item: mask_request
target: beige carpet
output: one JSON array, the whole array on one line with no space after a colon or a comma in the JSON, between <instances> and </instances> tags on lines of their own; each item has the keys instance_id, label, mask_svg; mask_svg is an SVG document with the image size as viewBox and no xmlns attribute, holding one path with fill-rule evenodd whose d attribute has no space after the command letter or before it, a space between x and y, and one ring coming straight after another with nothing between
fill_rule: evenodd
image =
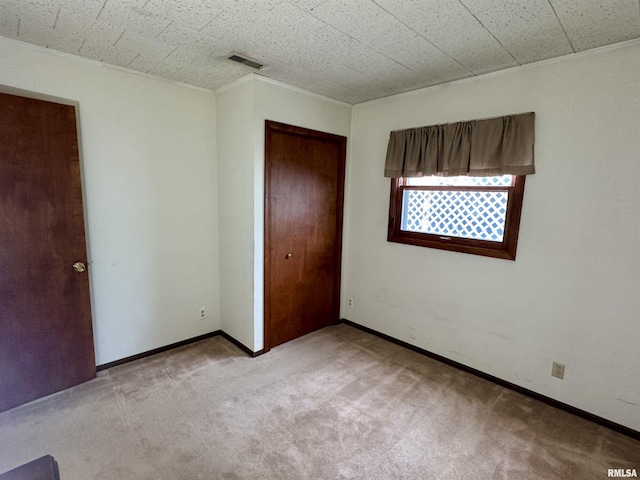
<instances>
[{"instance_id":1,"label":"beige carpet","mask_svg":"<svg viewBox=\"0 0 640 480\"><path fill-rule=\"evenodd\" d=\"M281 346L253 360L223 338L217 337L102 372L94 381L0 414L0 473L48 453L59 462L61 480L214 479L554 479L586 480L607 478L607 468L637 468L640 472L640 442L629 438L345 325L323 330Z\"/></svg>"}]
</instances>

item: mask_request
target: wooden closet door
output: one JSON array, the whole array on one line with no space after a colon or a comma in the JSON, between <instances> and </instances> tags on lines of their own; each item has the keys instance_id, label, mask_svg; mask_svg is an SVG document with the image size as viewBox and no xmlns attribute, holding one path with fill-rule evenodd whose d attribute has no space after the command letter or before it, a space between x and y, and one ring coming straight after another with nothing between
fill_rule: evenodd
<instances>
[{"instance_id":1,"label":"wooden closet door","mask_svg":"<svg viewBox=\"0 0 640 480\"><path fill-rule=\"evenodd\" d=\"M346 138L339 136L273 122L267 121L265 148L265 350L339 321L339 306L344 179L346 148Z\"/></svg>"},{"instance_id":2,"label":"wooden closet door","mask_svg":"<svg viewBox=\"0 0 640 480\"><path fill-rule=\"evenodd\" d=\"M77 384L95 377L96 372L92 329L82 195L76 126L75 107L0 93L0 412Z\"/></svg>"}]
</instances>

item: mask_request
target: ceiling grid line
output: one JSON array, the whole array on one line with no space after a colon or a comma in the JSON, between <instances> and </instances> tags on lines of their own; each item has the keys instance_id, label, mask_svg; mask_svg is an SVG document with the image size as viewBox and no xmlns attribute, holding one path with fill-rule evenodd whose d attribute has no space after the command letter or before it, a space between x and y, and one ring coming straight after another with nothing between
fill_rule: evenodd
<instances>
[{"instance_id":1,"label":"ceiling grid line","mask_svg":"<svg viewBox=\"0 0 640 480\"><path fill-rule=\"evenodd\" d=\"M576 50L561 20L558 15L554 6L551 1L552 0L547 0L547 1L551 8L564 34L571 48L572 52L572 53L576 53ZM639 2L639 6L640 4L640 0L638 0ZM640 12L639 15L640 17Z\"/></svg>"},{"instance_id":2,"label":"ceiling grid line","mask_svg":"<svg viewBox=\"0 0 640 480\"><path fill-rule=\"evenodd\" d=\"M57 11L56 17L54 21L53 27L51 28L56 29L57 24L59 17L61 9L61 7L59 7Z\"/></svg>"},{"instance_id":3,"label":"ceiling grid line","mask_svg":"<svg viewBox=\"0 0 640 480\"><path fill-rule=\"evenodd\" d=\"M104 0L104 2L101 8L96 17L96 19L97 21L104 10L106 6L108 0Z\"/></svg>"},{"instance_id":4,"label":"ceiling grid line","mask_svg":"<svg viewBox=\"0 0 640 480\"><path fill-rule=\"evenodd\" d=\"M140 57L140 53L139 53L126 65L129 66L139 57Z\"/></svg>"},{"instance_id":5,"label":"ceiling grid line","mask_svg":"<svg viewBox=\"0 0 640 480\"><path fill-rule=\"evenodd\" d=\"M184 67L180 67L178 70L171 75L170 74L170 78L174 78L176 74L177 74L184 69Z\"/></svg>"},{"instance_id":6,"label":"ceiling grid line","mask_svg":"<svg viewBox=\"0 0 640 480\"><path fill-rule=\"evenodd\" d=\"M172 51L163 58L163 60L165 60L175 52L178 49L177 45Z\"/></svg>"},{"instance_id":7,"label":"ceiling grid line","mask_svg":"<svg viewBox=\"0 0 640 480\"><path fill-rule=\"evenodd\" d=\"M156 35L155 35L154 39L157 39L160 35L166 31L173 22L172 21L168 21L170 22Z\"/></svg>"},{"instance_id":8,"label":"ceiling grid line","mask_svg":"<svg viewBox=\"0 0 640 480\"><path fill-rule=\"evenodd\" d=\"M208 26L213 23L213 21L219 16L217 16L213 18L203 26L199 29L198 30L198 31L202 31Z\"/></svg>"},{"instance_id":9,"label":"ceiling grid line","mask_svg":"<svg viewBox=\"0 0 640 480\"><path fill-rule=\"evenodd\" d=\"M354 37L347 32L344 31L316 16L311 13L312 16L321 22L325 24L328 28L333 29L345 35L346 35L354 41L361 45L367 49L383 54L370 46L362 42L358 39ZM404 68L408 68L396 60L389 57L387 57L395 63ZM358 72L363 74L363 72ZM373 4L373 1L371 0ZM349 67L352 68L354 67Z\"/></svg>"},{"instance_id":10,"label":"ceiling grid line","mask_svg":"<svg viewBox=\"0 0 640 480\"><path fill-rule=\"evenodd\" d=\"M491 35L494 39L509 55L518 65L521 65L520 61L511 53L495 35L490 29L486 27L480 19L464 4L462 0L457 0L478 23L480 25Z\"/></svg>"},{"instance_id":11,"label":"ceiling grid line","mask_svg":"<svg viewBox=\"0 0 640 480\"><path fill-rule=\"evenodd\" d=\"M123 36L126 31L126 29L124 29L119 36L115 42L114 41L113 45L111 45L115 47L116 45L120 40Z\"/></svg>"},{"instance_id":12,"label":"ceiling grid line","mask_svg":"<svg viewBox=\"0 0 640 480\"><path fill-rule=\"evenodd\" d=\"M473 76L475 75L467 66L463 64L443 50L429 39L404 22L399 18L380 5L376 0L370 0L375 4L407 28L422 38L439 51L446 56L455 62Z\"/></svg>"}]
</instances>

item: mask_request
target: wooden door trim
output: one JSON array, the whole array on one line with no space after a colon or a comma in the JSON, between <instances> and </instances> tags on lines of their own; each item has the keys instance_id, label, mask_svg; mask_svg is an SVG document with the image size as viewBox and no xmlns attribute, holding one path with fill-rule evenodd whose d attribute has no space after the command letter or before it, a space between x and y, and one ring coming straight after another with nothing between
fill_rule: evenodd
<instances>
[{"instance_id":1,"label":"wooden door trim","mask_svg":"<svg viewBox=\"0 0 640 480\"><path fill-rule=\"evenodd\" d=\"M340 303L342 244L345 175L346 159L346 137L295 126L269 120L265 120L264 189L264 212L263 277L264 298L263 311L263 353L268 352L271 348L269 337L271 327L270 280L268 273L271 267L270 262L269 248L271 236L271 212L269 200L270 196L271 164L270 151L272 144L272 134L280 133L325 141L337 144L339 148L338 169L338 191L336 221L336 244L335 248L336 268L334 311L336 324L340 322Z\"/></svg>"}]
</instances>

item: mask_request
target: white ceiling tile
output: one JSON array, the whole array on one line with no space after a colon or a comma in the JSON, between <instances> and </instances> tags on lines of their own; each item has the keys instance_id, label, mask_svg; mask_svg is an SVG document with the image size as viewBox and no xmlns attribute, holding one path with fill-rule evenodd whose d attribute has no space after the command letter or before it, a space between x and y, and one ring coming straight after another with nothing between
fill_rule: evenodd
<instances>
[{"instance_id":1,"label":"white ceiling tile","mask_svg":"<svg viewBox=\"0 0 640 480\"><path fill-rule=\"evenodd\" d=\"M638 0L1 0L0 35L73 53L209 88L215 88L255 70L227 61L226 56L233 51L250 56L266 64L259 74L342 100L354 103L569 53L633 38L640 38L640 13Z\"/></svg>"},{"instance_id":2,"label":"white ceiling tile","mask_svg":"<svg viewBox=\"0 0 640 480\"><path fill-rule=\"evenodd\" d=\"M342 62L346 66L362 73L368 77L373 77L382 81L393 81L393 79L401 77L410 71L408 68L383 55L373 51L372 54L367 57L365 62L361 63L354 58Z\"/></svg>"},{"instance_id":3,"label":"white ceiling tile","mask_svg":"<svg viewBox=\"0 0 640 480\"><path fill-rule=\"evenodd\" d=\"M570 40L576 51L581 51L640 37L640 2L636 0L582 0L578 2L574 0L550 0Z\"/></svg>"},{"instance_id":4,"label":"white ceiling tile","mask_svg":"<svg viewBox=\"0 0 640 480\"><path fill-rule=\"evenodd\" d=\"M298 69L283 65L279 65L275 66L270 66L266 67L259 72L259 74L272 79L281 81L303 88L307 88L318 81L318 72L312 69Z\"/></svg>"},{"instance_id":5,"label":"white ceiling tile","mask_svg":"<svg viewBox=\"0 0 640 480\"><path fill-rule=\"evenodd\" d=\"M414 71L410 75L398 80L393 83L393 87L398 90L398 93L401 93L431 86L442 82L442 80L437 80L430 77L424 72Z\"/></svg>"},{"instance_id":6,"label":"white ceiling tile","mask_svg":"<svg viewBox=\"0 0 640 480\"><path fill-rule=\"evenodd\" d=\"M217 60L209 57L198 48L192 48L188 46L179 46L170 53L163 60L181 68L195 64L207 69L217 62Z\"/></svg>"},{"instance_id":7,"label":"white ceiling tile","mask_svg":"<svg viewBox=\"0 0 640 480\"><path fill-rule=\"evenodd\" d=\"M526 5L527 1L525 0L459 0L464 6L475 14L483 11L488 10L499 8L503 8L510 5L519 6Z\"/></svg>"},{"instance_id":8,"label":"white ceiling tile","mask_svg":"<svg viewBox=\"0 0 640 480\"><path fill-rule=\"evenodd\" d=\"M419 2L404 2L400 0L377 0L380 5L401 20L434 45L476 74L517 65L517 62L464 6L457 0L426 0Z\"/></svg>"},{"instance_id":9,"label":"white ceiling tile","mask_svg":"<svg viewBox=\"0 0 640 480\"><path fill-rule=\"evenodd\" d=\"M217 74L215 66L207 68L200 68L192 65L182 68L170 77L174 80L214 90L246 74L247 73L238 74L235 78Z\"/></svg>"},{"instance_id":10,"label":"white ceiling tile","mask_svg":"<svg viewBox=\"0 0 640 480\"><path fill-rule=\"evenodd\" d=\"M47 46L51 31L55 23L59 10L51 1L45 0L41 1L33 0L6 0L2 5L0 27L3 35L36 45Z\"/></svg>"},{"instance_id":11,"label":"white ceiling tile","mask_svg":"<svg viewBox=\"0 0 640 480\"><path fill-rule=\"evenodd\" d=\"M194 76L193 72L198 70L207 71L218 65L218 60L201 54L200 50L193 50L186 47L176 47L159 61L151 58L147 55L141 55L135 58L128 67L147 73L169 78L175 79L179 71L183 71L183 77L180 81L186 81L187 74Z\"/></svg>"},{"instance_id":12,"label":"white ceiling tile","mask_svg":"<svg viewBox=\"0 0 640 480\"><path fill-rule=\"evenodd\" d=\"M104 43L94 42L90 44L85 43L80 50L80 55L114 65L126 67L135 59L138 54L137 50L131 50L124 48L115 48L111 45L106 44Z\"/></svg>"},{"instance_id":13,"label":"white ceiling tile","mask_svg":"<svg viewBox=\"0 0 640 480\"><path fill-rule=\"evenodd\" d=\"M286 0L291 4L306 12L310 12L314 10L329 0Z\"/></svg>"},{"instance_id":14,"label":"white ceiling tile","mask_svg":"<svg viewBox=\"0 0 640 480\"><path fill-rule=\"evenodd\" d=\"M435 40L436 45L444 52L475 74L480 74L504 68L517 66L518 62L503 48L492 38L488 38L485 34L478 31L472 32L465 32L459 42L452 38L440 39Z\"/></svg>"},{"instance_id":15,"label":"white ceiling tile","mask_svg":"<svg viewBox=\"0 0 640 480\"><path fill-rule=\"evenodd\" d=\"M229 46L213 38L205 32L186 28L181 28L172 23L155 38L155 40L175 47L179 47L201 56L219 58L224 56L229 53Z\"/></svg>"},{"instance_id":16,"label":"white ceiling tile","mask_svg":"<svg viewBox=\"0 0 640 480\"><path fill-rule=\"evenodd\" d=\"M242 0L240 1L234 2L232 7L226 9L242 19L252 22L267 14L285 1L283 0Z\"/></svg>"},{"instance_id":17,"label":"white ceiling tile","mask_svg":"<svg viewBox=\"0 0 640 480\"><path fill-rule=\"evenodd\" d=\"M366 34L360 36L359 40L377 50L389 45L397 44L404 41L409 41L416 36L415 32L393 17L389 16L382 22L378 24Z\"/></svg>"},{"instance_id":18,"label":"white ceiling tile","mask_svg":"<svg viewBox=\"0 0 640 480\"><path fill-rule=\"evenodd\" d=\"M241 35L249 29L254 28L256 32L257 30L254 24L255 19L248 19L234 12L223 11L208 21L200 30L200 31L214 39L221 40L228 42L232 42L236 34Z\"/></svg>"},{"instance_id":19,"label":"white ceiling tile","mask_svg":"<svg viewBox=\"0 0 640 480\"><path fill-rule=\"evenodd\" d=\"M280 3L256 17L253 23L269 34L272 37L279 37L285 39L299 39L319 29L324 26L323 22L315 17L300 11L298 8L288 3Z\"/></svg>"},{"instance_id":20,"label":"white ceiling tile","mask_svg":"<svg viewBox=\"0 0 640 480\"><path fill-rule=\"evenodd\" d=\"M347 88L342 85L331 82L321 81L317 81L305 87L310 91L326 96L350 103L360 103L372 99L371 95L352 89Z\"/></svg>"},{"instance_id":21,"label":"white ceiling tile","mask_svg":"<svg viewBox=\"0 0 640 480\"><path fill-rule=\"evenodd\" d=\"M16 2L15 0L4 0L2 6L3 13L16 13L24 20L29 20L34 22L38 22L49 27L53 27L59 8L58 2L51 0L21 0Z\"/></svg>"},{"instance_id":22,"label":"white ceiling tile","mask_svg":"<svg viewBox=\"0 0 640 480\"><path fill-rule=\"evenodd\" d=\"M448 78L463 77L469 74L469 70L434 46L421 36L414 34L411 38L398 43L381 48L380 51L405 66L411 70L433 69L433 76L447 77Z\"/></svg>"},{"instance_id":23,"label":"white ceiling tile","mask_svg":"<svg viewBox=\"0 0 640 480\"><path fill-rule=\"evenodd\" d=\"M298 45L292 45L290 49L298 54L312 59L317 57L329 69L332 62L353 62L353 59L362 58L361 64L366 63L366 58L375 51L348 35L328 25L327 25L319 29L304 37L304 42Z\"/></svg>"},{"instance_id":24,"label":"white ceiling tile","mask_svg":"<svg viewBox=\"0 0 640 480\"><path fill-rule=\"evenodd\" d=\"M351 104L356 104L372 100L377 98L373 96L362 92L351 90L341 94L336 94L334 98L340 101Z\"/></svg>"},{"instance_id":25,"label":"white ceiling tile","mask_svg":"<svg viewBox=\"0 0 640 480\"><path fill-rule=\"evenodd\" d=\"M300 69L278 66L276 67L269 67L259 71L260 75L294 85L316 93L349 103L358 103L370 100L374 98L372 95L361 92L356 89L347 87L350 84L357 84L359 80L355 80L354 73L361 81L363 77L356 72L352 72L351 76L344 74L338 82L331 81L327 82L322 76L322 69ZM343 73L348 69L342 65ZM334 67L332 64L332 72Z\"/></svg>"},{"instance_id":26,"label":"white ceiling tile","mask_svg":"<svg viewBox=\"0 0 640 480\"><path fill-rule=\"evenodd\" d=\"M114 48L130 51L135 51L142 57L160 62L164 60L175 48L175 47L144 36L142 36L135 32L128 30L127 29L114 46Z\"/></svg>"},{"instance_id":27,"label":"white ceiling tile","mask_svg":"<svg viewBox=\"0 0 640 480\"><path fill-rule=\"evenodd\" d=\"M6 14L13 13L17 13L18 10L20 10L21 2L18 0L3 0L2 3L2 11L3 15Z\"/></svg>"},{"instance_id":28,"label":"white ceiling tile","mask_svg":"<svg viewBox=\"0 0 640 480\"><path fill-rule=\"evenodd\" d=\"M414 32L408 28L401 22L370 0L328 0L313 10L311 14L337 30L359 41L376 48L380 45L395 43L414 34Z\"/></svg>"},{"instance_id":29,"label":"white ceiling tile","mask_svg":"<svg viewBox=\"0 0 640 480\"><path fill-rule=\"evenodd\" d=\"M211 43L211 38L207 35L198 30L192 29L191 28L177 25L175 22L170 22L155 38L155 39L164 43L177 46L184 45L188 45L204 47Z\"/></svg>"},{"instance_id":30,"label":"white ceiling tile","mask_svg":"<svg viewBox=\"0 0 640 480\"><path fill-rule=\"evenodd\" d=\"M158 16L195 29L201 28L214 18L224 11L226 4L219 1L213 2L206 0L148 0L144 6L143 10L151 15ZM115 0L117 3L121 0Z\"/></svg>"},{"instance_id":31,"label":"white ceiling tile","mask_svg":"<svg viewBox=\"0 0 640 480\"><path fill-rule=\"evenodd\" d=\"M372 82L371 84L358 86L363 88L360 90L364 93L369 95L373 98L381 98L389 96L394 94L399 93L395 86L387 84L381 84L377 82Z\"/></svg>"},{"instance_id":32,"label":"white ceiling tile","mask_svg":"<svg viewBox=\"0 0 640 480\"><path fill-rule=\"evenodd\" d=\"M232 61L227 59L223 59L213 64L210 70L218 76L230 79L236 79L256 71L256 70L249 66Z\"/></svg>"},{"instance_id":33,"label":"white ceiling tile","mask_svg":"<svg viewBox=\"0 0 640 480\"><path fill-rule=\"evenodd\" d=\"M81 31L86 37L85 47L89 47L91 45L98 45L106 47L109 46L113 46L116 42L125 32L125 28L97 20L93 22L93 23ZM80 52L85 56L87 52L82 52L84 49L84 45Z\"/></svg>"},{"instance_id":34,"label":"white ceiling tile","mask_svg":"<svg viewBox=\"0 0 640 480\"><path fill-rule=\"evenodd\" d=\"M387 56L381 53L369 46L358 41L351 41L349 47L333 52L333 58L348 66L364 73L372 68L373 65L383 63L390 66L390 68L399 67L404 68L392 60Z\"/></svg>"},{"instance_id":35,"label":"white ceiling tile","mask_svg":"<svg viewBox=\"0 0 640 480\"><path fill-rule=\"evenodd\" d=\"M19 22L19 15L12 13L4 13L0 17L0 35L11 38L15 38L18 36Z\"/></svg>"},{"instance_id":36,"label":"white ceiling tile","mask_svg":"<svg viewBox=\"0 0 640 480\"><path fill-rule=\"evenodd\" d=\"M529 0L525 1L501 0L491 2L481 1L462 0L482 24L500 43L504 48L512 54L519 63L523 64L572 53L572 48L551 6L547 0Z\"/></svg>"},{"instance_id":37,"label":"white ceiling tile","mask_svg":"<svg viewBox=\"0 0 640 480\"><path fill-rule=\"evenodd\" d=\"M104 1L77 1L73 3L69 2L61 4L60 11L57 20L55 23L55 29L63 31L71 35L78 34L83 30L91 27L95 22L104 5Z\"/></svg>"},{"instance_id":38,"label":"white ceiling tile","mask_svg":"<svg viewBox=\"0 0 640 480\"><path fill-rule=\"evenodd\" d=\"M75 35L60 30L54 29L57 23L61 9L51 5L39 12L33 10L33 2L26 2L19 7L19 34L15 38L22 41L55 49L67 52L76 53L83 39L82 35ZM9 18L14 17L11 14Z\"/></svg>"},{"instance_id":39,"label":"white ceiling tile","mask_svg":"<svg viewBox=\"0 0 640 480\"><path fill-rule=\"evenodd\" d=\"M105 3L97 18L100 21L125 28L129 31L134 31L140 35L153 38L166 28L171 21L152 10L142 8L147 4L147 0L112 0Z\"/></svg>"},{"instance_id":40,"label":"white ceiling tile","mask_svg":"<svg viewBox=\"0 0 640 480\"><path fill-rule=\"evenodd\" d=\"M21 23L21 33L18 39L24 41L49 48L68 53L77 54L80 47L85 38L83 35L77 33L71 34L68 32L57 29L43 29L35 26L30 22Z\"/></svg>"},{"instance_id":41,"label":"white ceiling tile","mask_svg":"<svg viewBox=\"0 0 640 480\"><path fill-rule=\"evenodd\" d=\"M20 17L19 29L19 33L16 37L18 40L43 46L46 45L52 31L51 27L42 23L42 19L36 18L30 18Z\"/></svg>"},{"instance_id":42,"label":"white ceiling tile","mask_svg":"<svg viewBox=\"0 0 640 480\"><path fill-rule=\"evenodd\" d=\"M453 36L466 30L477 29L479 24L472 14L457 0L425 0L417 1L395 0L376 0L379 5L411 28L417 33L428 39L432 37L449 36Z\"/></svg>"},{"instance_id":43,"label":"white ceiling tile","mask_svg":"<svg viewBox=\"0 0 640 480\"><path fill-rule=\"evenodd\" d=\"M338 63L334 63L331 65L332 77L332 82L345 86L354 86L367 79L367 75L353 69L345 65ZM322 74L322 69L321 65L316 65L317 73L314 77L315 83L317 83Z\"/></svg>"},{"instance_id":44,"label":"white ceiling tile","mask_svg":"<svg viewBox=\"0 0 640 480\"><path fill-rule=\"evenodd\" d=\"M264 61L259 54L264 50L271 51L272 44L278 40L266 38L264 42L260 42L259 27L252 23L241 28L239 20L230 13L223 13L199 31L184 29L173 24L157 37L167 43L181 47L179 51L184 51L216 61L226 59L231 52L235 52L254 57L258 60ZM241 33L237 35L230 33L235 27Z\"/></svg>"},{"instance_id":45,"label":"white ceiling tile","mask_svg":"<svg viewBox=\"0 0 640 480\"><path fill-rule=\"evenodd\" d=\"M170 78L182 67L170 62L162 61L158 62L157 60L138 56L129 64L129 68L146 73L159 76L161 77Z\"/></svg>"},{"instance_id":46,"label":"white ceiling tile","mask_svg":"<svg viewBox=\"0 0 640 480\"><path fill-rule=\"evenodd\" d=\"M351 34L356 31L362 30L375 23L382 18L388 15L384 10L374 3L369 0L327 0L312 11L313 15L326 23L343 32Z\"/></svg>"}]
</instances>

